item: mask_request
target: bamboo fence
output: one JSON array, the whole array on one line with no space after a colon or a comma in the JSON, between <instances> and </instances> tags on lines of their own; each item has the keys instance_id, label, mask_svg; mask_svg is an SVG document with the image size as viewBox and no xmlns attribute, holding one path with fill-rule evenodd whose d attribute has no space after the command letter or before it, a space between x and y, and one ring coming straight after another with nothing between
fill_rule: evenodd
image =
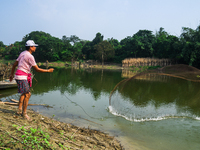
<instances>
[{"instance_id":1,"label":"bamboo fence","mask_svg":"<svg viewBox=\"0 0 200 150\"><path fill-rule=\"evenodd\" d=\"M172 64L172 61L169 59L161 58L163 59L153 58L127 58L123 60L122 61L122 67L128 67L133 66L137 67L142 66L163 66L161 67L167 66Z\"/></svg>"}]
</instances>

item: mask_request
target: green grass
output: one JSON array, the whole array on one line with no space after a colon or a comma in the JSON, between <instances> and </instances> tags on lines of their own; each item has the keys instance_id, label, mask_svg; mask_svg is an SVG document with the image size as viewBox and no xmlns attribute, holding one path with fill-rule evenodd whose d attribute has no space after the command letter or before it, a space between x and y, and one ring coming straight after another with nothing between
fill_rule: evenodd
<instances>
[{"instance_id":1,"label":"green grass","mask_svg":"<svg viewBox=\"0 0 200 150\"><path fill-rule=\"evenodd\" d=\"M13 125L14 130L15 128L16 134L17 135L19 136L16 138L20 139L20 143L32 149L51 149L52 147L52 145L48 142L50 141L50 137L49 134L40 129L41 128L35 129L33 128L25 129L25 126L20 127L17 125ZM10 141L12 144L19 143L19 141L18 141L14 143L12 143L13 139L11 138L10 137ZM4 146L4 144L1 145ZM7 134L9 134L8 132Z\"/></svg>"},{"instance_id":2,"label":"green grass","mask_svg":"<svg viewBox=\"0 0 200 150\"><path fill-rule=\"evenodd\" d=\"M14 60L10 60L0 59L0 63L2 64L6 64L7 66L8 63L12 64L16 61Z\"/></svg>"}]
</instances>

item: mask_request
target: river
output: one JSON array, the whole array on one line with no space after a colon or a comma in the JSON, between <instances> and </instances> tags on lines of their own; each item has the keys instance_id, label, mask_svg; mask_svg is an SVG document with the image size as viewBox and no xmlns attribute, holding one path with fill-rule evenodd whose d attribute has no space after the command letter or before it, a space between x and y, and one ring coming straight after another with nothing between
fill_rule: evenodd
<instances>
[{"instance_id":1,"label":"river","mask_svg":"<svg viewBox=\"0 0 200 150\"><path fill-rule=\"evenodd\" d=\"M29 102L34 104L47 104L53 107L52 108L40 106L28 107L48 117L52 117L61 121L88 128L100 130L116 137L126 149L151 150L170 150L174 149L179 150L199 150L200 148L200 91L199 93L200 83L193 82L171 77L163 76L148 77L129 81L129 82L118 87L111 98L110 107L109 104L109 99L110 93L117 84L126 78L125 74L120 70L99 70L95 69L81 70L82 69L76 70L72 68L55 68L54 73L40 73L34 72L35 75L33 81L32 95ZM1 90L1 100L7 100L10 98L18 99L20 95L16 93L16 89L10 89L8 90Z\"/></svg>"}]
</instances>

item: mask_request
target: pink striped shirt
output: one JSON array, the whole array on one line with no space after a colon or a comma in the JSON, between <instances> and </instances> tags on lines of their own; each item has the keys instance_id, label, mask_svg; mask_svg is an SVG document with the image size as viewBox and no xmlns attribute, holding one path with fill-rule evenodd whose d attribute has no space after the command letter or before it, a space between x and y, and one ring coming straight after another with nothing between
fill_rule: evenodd
<instances>
[{"instance_id":1,"label":"pink striped shirt","mask_svg":"<svg viewBox=\"0 0 200 150\"><path fill-rule=\"evenodd\" d=\"M30 74L31 67L36 65L36 63L34 57L31 53L26 50L22 52L19 56L16 61L18 61L18 70L20 70L28 74L29 72ZM15 79L20 80L27 80L27 76L19 75L15 75Z\"/></svg>"}]
</instances>

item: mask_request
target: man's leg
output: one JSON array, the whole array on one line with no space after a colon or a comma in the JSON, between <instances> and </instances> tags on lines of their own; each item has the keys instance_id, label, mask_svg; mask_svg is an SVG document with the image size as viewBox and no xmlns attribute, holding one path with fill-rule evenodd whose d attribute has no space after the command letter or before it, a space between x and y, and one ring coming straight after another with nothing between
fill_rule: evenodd
<instances>
[{"instance_id":1,"label":"man's leg","mask_svg":"<svg viewBox=\"0 0 200 150\"><path fill-rule=\"evenodd\" d=\"M31 120L29 116L28 116L26 111L27 111L28 102L31 95L30 91L29 93L27 93L25 94L25 98L23 102L23 114L24 118L28 119L26 120Z\"/></svg>"},{"instance_id":2,"label":"man's leg","mask_svg":"<svg viewBox=\"0 0 200 150\"><path fill-rule=\"evenodd\" d=\"M17 114L22 114L22 108L23 102L25 98L25 94L22 94L19 100L18 110Z\"/></svg>"}]
</instances>

